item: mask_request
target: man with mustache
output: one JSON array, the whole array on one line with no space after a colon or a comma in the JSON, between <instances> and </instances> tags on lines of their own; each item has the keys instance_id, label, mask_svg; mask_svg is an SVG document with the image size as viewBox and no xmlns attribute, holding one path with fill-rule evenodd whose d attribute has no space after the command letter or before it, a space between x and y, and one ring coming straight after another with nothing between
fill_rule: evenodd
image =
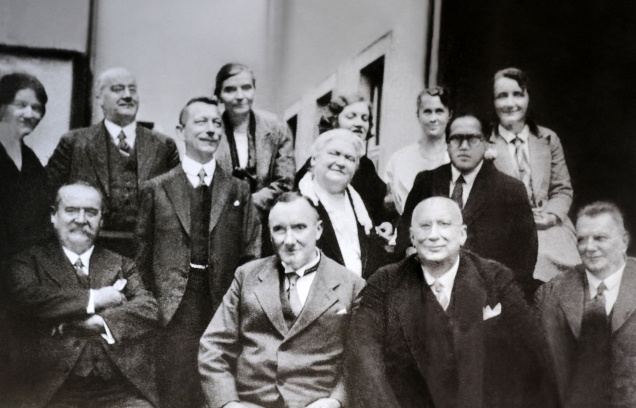
<instances>
[{"instance_id":1,"label":"man with mustache","mask_svg":"<svg viewBox=\"0 0 636 408\"><path fill-rule=\"evenodd\" d=\"M154 407L157 397L152 360L152 348L158 316L157 302L145 288L133 261L94 243L101 229L104 210L102 197L99 191L88 183L78 183L61 186L50 218L59 240L34 246L16 256L9 267L8 285L13 314L19 324L20 349L11 368L15 386L7 406L34 407L72 407L79 406L120 407Z\"/></svg>"},{"instance_id":2,"label":"man with mustache","mask_svg":"<svg viewBox=\"0 0 636 408\"><path fill-rule=\"evenodd\" d=\"M199 356L199 368L208 407L213 408L283 408L335 408L348 406L342 372L342 359L352 307L364 285L364 280L324 255L315 245L323 230L318 212L308 199L295 192L286 192L281 195L269 214L269 231L276 255L257 260L240 267L231 286L201 340Z\"/></svg>"},{"instance_id":3,"label":"man with mustache","mask_svg":"<svg viewBox=\"0 0 636 408\"><path fill-rule=\"evenodd\" d=\"M499 261L514 272L517 282L525 293L527 299L531 300L539 282L533 278L538 248L537 234L531 209L524 186L520 181L498 171L491 160L483 160L488 144L485 138L483 122L475 116L469 114L456 116L450 123L447 140L450 163L429 171L424 171L418 174L405 204L405 209L398 226L397 244L396 251L402 255L411 244L409 237L409 227L414 208L424 199L434 196L448 197L457 203L461 210L468 232L465 248L472 251L482 257Z\"/></svg>"},{"instance_id":4,"label":"man with mustache","mask_svg":"<svg viewBox=\"0 0 636 408\"><path fill-rule=\"evenodd\" d=\"M166 136L141 126L136 120L139 104L136 78L125 68L112 68L100 74L96 82L95 93L104 115L104 120L87 128L77 129L63 135L46 167L49 183L52 191L56 191L62 184L76 180L86 180L99 187L102 194L105 198L109 211L104 217L104 228L100 236L100 243L112 250L130 257L134 257L134 228L138 211L138 192L143 182L166 172L180 163L175 142Z\"/></svg>"},{"instance_id":5,"label":"man with mustache","mask_svg":"<svg viewBox=\"0 0 636 408\"><path fill-rule=\"evenodd\" d=\"M215 155L222 136L222 122L216 100L205 97L191 99L181 111L176 134L185 140L185 154L182 165L146 183L142 191L138 229L139 250L136 260L145 281L149 283L159 304L161 329L159 337L158 362L158 377L161 403L162 407L195 408L203 407L203 396L197 365L197 356L200 338L230 285L237 266L260 256L261 240L261 229L256 209L253 205L248 184L232 176L217 165Z\"/></svg>"}]
</instances>

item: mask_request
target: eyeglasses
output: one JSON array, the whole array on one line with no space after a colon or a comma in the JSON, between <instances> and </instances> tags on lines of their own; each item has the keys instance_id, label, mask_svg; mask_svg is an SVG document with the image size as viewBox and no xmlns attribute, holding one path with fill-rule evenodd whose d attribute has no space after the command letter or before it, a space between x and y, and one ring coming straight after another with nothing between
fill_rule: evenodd
<instances>
[{"instance_id":1,"label":"eyeglasses","mask_svg":"<svg viewBox=\"0 0 636 408\"><path fill-rule=\"evenodd\" d=\"M468 141L467 142L470 148L478 146L484 139L482 134L457 134L449 136L448 143L452 148L458 148L462 145L464 141Z\"/></svg>"}]
</instances>

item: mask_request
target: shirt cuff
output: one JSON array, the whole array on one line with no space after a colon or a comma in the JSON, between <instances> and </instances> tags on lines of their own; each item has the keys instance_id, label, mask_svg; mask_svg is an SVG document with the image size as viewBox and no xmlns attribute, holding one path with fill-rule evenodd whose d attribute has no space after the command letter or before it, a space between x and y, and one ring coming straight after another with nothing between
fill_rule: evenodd
<instances>
[{"instance_id":1,"label":"shirt cuff","mask_svg":"<svg viewBox=\"0 0 636 408\"><path fill-rule=\"evenodd\" d=\"M115 344L115 340L108 326L105 321L101 316L97 315L96 315L101 321L102 324L104 328L105 333L102 333L101 336L110 345Z\"/></svg>"},{"instance_id":2,"label":"shirt cuff","mask_svg":"<svg viewBox=\"0 0 636 408\"><path fill-rule=\"evenodd\" d=\"M92 288L89 292L89 299L88 304L86 310L88 315L89 314L93 314L95 313L94 298L94 291Z\"/></svg>"}]
</instances>

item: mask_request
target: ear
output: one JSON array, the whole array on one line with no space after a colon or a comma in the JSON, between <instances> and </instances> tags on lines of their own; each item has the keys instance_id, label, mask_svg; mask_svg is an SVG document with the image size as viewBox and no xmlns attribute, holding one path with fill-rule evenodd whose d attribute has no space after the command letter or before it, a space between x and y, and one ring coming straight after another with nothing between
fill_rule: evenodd
<instances>
[{"instance_id":1,"label":"ear","mask_svg":"<svg viewBox=\"0 0 636 408\"><path fill-rule=\"evenodd\" d=\"M321 236L323 231L322 220L317 220L316 225L317 234L316 235L316 240L319 240Z\"/></svg>"},{"instance_id":2,"label":"ear","mask_svg":"<svg viewBox=\"0 0 636 408\"><path fill-rule=\"evenodd\" d=\"M462 225L460 235L461 233L460 240L460 246L462 246L464 245L467 238L467 229L466 225Z\"/></svg>"},{"instance_id":3,"label":"ear","mask_svg":"<svg viewBox=\"0 0 636 408\"><path fill-rule=\"evenodd\" d=\"M180 124L177 124L175 128L176 134L181 140L185 140L185 137L183 133L184 131L184 126Z\"/></svg>"}]
</instances>

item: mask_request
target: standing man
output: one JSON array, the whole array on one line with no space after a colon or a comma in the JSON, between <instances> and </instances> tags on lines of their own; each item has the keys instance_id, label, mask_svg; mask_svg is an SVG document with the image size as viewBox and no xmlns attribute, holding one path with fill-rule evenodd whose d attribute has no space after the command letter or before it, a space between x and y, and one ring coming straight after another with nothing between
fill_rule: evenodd
<instances>
[{"instance_id":1,"label":"standing man","mask_svg":"<svg viewBox=\"0 0 636 408\"><path fill-rule=\"evenodd\" d=\"M348 335L349 317L354 303L364 285L364 280L327 257L315 247L322 232L322 224L317 211L307 199L297 193L283 193L269 214L269 228L276 255L254 261L239 268L232 284L201 340L199 367L208 408L268 407L311 408L335 408L347 406L342 373L343 348Z\"/></svg>"},{"instance_id":2,"label":"standing man","mask_svg":"<svg viewBox=\"0 0 636 408\"><path fill-rule=\"evenodd\" d=\"M135 120L139 105L136 79L128 70L121 68L113 68L102 73L97 79L95 93L104 114L104 121L92 126L72 131L63 135L46 168L52 192L68 181L85 180L99 187L109 210L104 216L104 228L100 236L100 242L112 250L130 257L134 257L134 232L138 211L138 192L143 182L164 173L180 163L176 145L172 139L140 126Z\"/></svg>"},{"instance_id":3,"label":"standing man","mask_svg":"<svg viewBox=\"0 0 636 408\"><path fill-rule=\"evenodd\" d=\"M261 228L252 202L247 183L234 178L217 166L214 155L221 140L222 124L216 100L207 98L196 98L189 101L180 114L177 134L185 140L185 155L181 166L148 182L142 192L138 229L139 251L137 259L140 270L154 293L160 307L162 328L158 357L160 361L158 372L160 392L163 407L201 407L204 401L197 366L199 340L232 281L234 272L239 265L259 257Z\"/></svg>"},{"instance_id":4,"label":"standing man","mask_svg":"<svg viewBox=\"0 0 636 408\"><path fill-rule=\"evenodd\" d=\"M145 288L132 261L95 244L102 224L103 202L99 191L85 182L62 186L58 192L51 219L59 240L32 247L16 256L9 270L9 286L12 307L19 322L21 350L14 362L12 375L16 383L13 400L6 406L33 407L153 407L157 400L152 353L158 314L157 302Z\"/></svg>"},{"instance_id":5,"label":"standing man","mask_svg":"<svg viewBox=\"0 0 636 408\"><path fill-rule=\"evenodd\" d=\"M513 271L519 284L529 300L532 300L538 283L533 277L538 248L537 235L533 216L523 183L498 171L491 160L484 160L484 155L488 144L485 139L483 124L477 117L470 115L462 115L452 120L447 140L451 163L441 166L436 169L419 173L408 196L403 214L399 222L396 252L402 255L409 245L409 227L414 208L424 199L435 196L451 197L461 209L468 234L465 247L480 256L501 262Z\"/></svg>"},{"instance_id":6,"label":"standing man","mask_svg":"<svg viewBox=\"0 0 636 408\"><path fill-rule=\"evenodd\" d=\"M539 387L546 364L540 354L544 340L532 314L513 278L512 272L502 265L460 249L467 239L466 227L463 223L461 212L456 203L446 197L433 197L423 201L414 208L410 233L416 254L398 263L382 268L368 279L360 305L353 317L346 366L348 370L349 392L359 407L405 408L416 407L543 407L550 405L543 399L545 390Z\"/></svg>"},{"instance_id":7,"label":"standing man","mask_svg":"<svg viewBox=\"0 0 636 408\"><path fill-rule=\"evenodd\" d=\"M578 250L583 263L544 285L537 293L537 303L540 313L541 322L548 337L549 348L554 362L560 398L564 407L633 407L636 400L636 298L636 259L626 257L628 238L621 213L616 205L608 202L597 202L586 206L579 211L576 228Z\"/></svg>"}]
</instances>

